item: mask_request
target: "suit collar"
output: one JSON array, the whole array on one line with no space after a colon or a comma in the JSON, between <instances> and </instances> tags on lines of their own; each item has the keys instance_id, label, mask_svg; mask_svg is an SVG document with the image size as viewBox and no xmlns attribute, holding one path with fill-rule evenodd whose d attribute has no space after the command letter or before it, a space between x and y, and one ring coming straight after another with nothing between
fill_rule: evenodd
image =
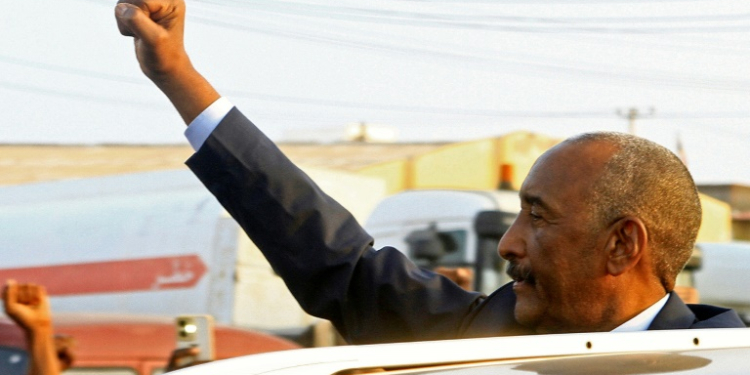
<instances>
[{"instance_id":1,"label":"suit collar","mask_svg":"<svg viewBox=\"0 0 750 375\"><path fill-rule=\"evenodd\" d=\"M681 329L686 329L691 327L696 321L696 316L680 298L675 292L670 292L668 301L657 315L649 327L648 330Z\"/></svg>"}]
</instances>

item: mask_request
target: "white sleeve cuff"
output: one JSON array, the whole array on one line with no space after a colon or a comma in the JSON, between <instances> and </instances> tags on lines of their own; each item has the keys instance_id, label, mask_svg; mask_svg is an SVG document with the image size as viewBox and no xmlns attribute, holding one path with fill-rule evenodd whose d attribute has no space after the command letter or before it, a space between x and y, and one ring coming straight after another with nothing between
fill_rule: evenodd
<instances>
[{"instance_id":1,"label":"white sleeve cuff","mask_svg":"<svg viewBox=\"0 0 750 375\"><path fill-rule=\"evenodd\" d=\"M209 106L190 123L184 134L195 151L198 151L203 144L218 125L233 107L233 105L228 99L221 97Z\"/></svg>"}]
</instances>

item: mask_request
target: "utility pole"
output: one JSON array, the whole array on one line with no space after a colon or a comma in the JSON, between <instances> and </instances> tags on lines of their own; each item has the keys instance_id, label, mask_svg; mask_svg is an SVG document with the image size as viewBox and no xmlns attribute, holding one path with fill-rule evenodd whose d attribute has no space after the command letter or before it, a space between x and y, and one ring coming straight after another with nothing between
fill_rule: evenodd
<instances>
[{"instance_id":1,"label":"utility pole","mask_svg":"<svg viewBox=\"0 0 750 375\"><path fill-rule=\"evenodd\" d=\"M364 143L368 141L367 133L367 123L363 121L358 124L358 132L356 136L352 138L353 143L354 142Z\"/></svg>"},{"instance_id":2,"label":"utility pole","mask_svg":"<svg viewBox=\"0 0 750 375\"><path fill-rule=\"evenodd\" d=\"M635 120L644 118L653 117L655 111L653 107L649 108L648 113L641 113L636 107L632 107L626 112L621 111L623 110L617 109L617 115L623 118L628 120L628 132L632 135L636 135L636 129Z\"/></svg>"}]
</instances>

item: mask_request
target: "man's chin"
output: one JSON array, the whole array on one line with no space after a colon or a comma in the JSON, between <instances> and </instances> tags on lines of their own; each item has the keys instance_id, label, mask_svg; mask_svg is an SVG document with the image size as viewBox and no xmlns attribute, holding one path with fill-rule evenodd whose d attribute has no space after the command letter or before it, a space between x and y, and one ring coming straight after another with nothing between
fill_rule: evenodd
<instances>
[{"instance_id":1,"label":"man's chin","mask_svg":"<svg viewBox=\"0 0 750 375\"><path fill-rule=\"evenodd\" d=\"M530 301L531 298L526 296L517 296L517 298L514 310L514 315L517 322L526 327L535 329L538 325L542 315L541 309L537 301Z\"/></svg>"}]
</instances>

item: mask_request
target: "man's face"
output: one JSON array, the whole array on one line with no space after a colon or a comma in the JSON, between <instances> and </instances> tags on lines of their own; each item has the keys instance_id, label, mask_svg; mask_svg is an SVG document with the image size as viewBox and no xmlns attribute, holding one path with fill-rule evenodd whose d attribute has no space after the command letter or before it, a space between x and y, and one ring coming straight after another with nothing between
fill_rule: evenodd
<instances>
[{"instance_id":1,"label":"man's face","mask_svg":"<svg viewBox=\"0 0 750 375\"><path fill-rule=\"evenodd\" d=\"M522 206L518 217L499 243L499 254L509 262L509 273L515 280L513 287L517 297L515 316L519 322L540 332L566 332L589 330L609 314L611 307L597 305L597 294L604 285L602 281L606 274L606 255L603 250L606 240L605 229L595 222L587 201L594 181L613 149L606 145L589 144L579 145L561 144L549 151L539 159L524 182L520 192Z\"/></svg>"}]
</instances>

